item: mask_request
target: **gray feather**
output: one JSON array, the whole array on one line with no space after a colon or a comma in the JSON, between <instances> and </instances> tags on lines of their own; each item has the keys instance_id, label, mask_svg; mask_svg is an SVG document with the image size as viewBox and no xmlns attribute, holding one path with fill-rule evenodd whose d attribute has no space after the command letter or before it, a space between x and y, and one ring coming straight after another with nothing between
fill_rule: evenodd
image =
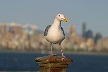
<instances>
[{"instance_id":1,"label":"gray feather","mask_svg":"<svg viewBox=\"0 0 108 72\"><path fill-rule=\"evenodd\" d=\"M63 30L64 37L65 35L63 28L61 27L62 32Z\"/></svg>"},{"instance_id":2,"label":"gray feather","mask_svg":"<svg viewBox=\"0 0 108 72\"><path fill-rule=\"evenodd\" d=\"M48 25L45 30L44 32L44 36L47 36L49 28L52 26L50 25Z\"/></svg>"}]
</instances>

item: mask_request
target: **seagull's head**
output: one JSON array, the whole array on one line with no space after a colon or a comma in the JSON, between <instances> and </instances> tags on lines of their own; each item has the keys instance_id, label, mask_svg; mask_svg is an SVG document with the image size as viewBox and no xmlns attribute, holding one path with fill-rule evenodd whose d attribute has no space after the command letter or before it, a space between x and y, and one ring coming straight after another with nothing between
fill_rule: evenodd
<instances>
[{"instance_id":1,"label":"seagull's head","mask_svg":"<svg viewBox=\"0 0 108 72\"><path fill-rule=\"evenodd\" d=\"M56 18L60 21L63 21L68 22L68 19L63 16L65 15L61 14L57 14Z\"/></svg>"}]
</instances>

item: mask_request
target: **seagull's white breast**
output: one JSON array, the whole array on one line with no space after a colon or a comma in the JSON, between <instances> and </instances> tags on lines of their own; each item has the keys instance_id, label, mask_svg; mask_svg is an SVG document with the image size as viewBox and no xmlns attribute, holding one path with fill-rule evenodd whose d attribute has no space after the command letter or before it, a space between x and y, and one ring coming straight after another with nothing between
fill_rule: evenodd
<instances>
[{"instance_id":1,"label":"seagull's white breast","mask_svg":"<svg viewBox=\"0 0 108 72\"><path fill-rule=\"evenodd\" d=\"M48 31L48 33L46 37L46 39L50 42L55 43L59 43L65 39L65 37L61 29L62 28L58 28L51 26L51 27Z\"/></svg>"}]
</instances>

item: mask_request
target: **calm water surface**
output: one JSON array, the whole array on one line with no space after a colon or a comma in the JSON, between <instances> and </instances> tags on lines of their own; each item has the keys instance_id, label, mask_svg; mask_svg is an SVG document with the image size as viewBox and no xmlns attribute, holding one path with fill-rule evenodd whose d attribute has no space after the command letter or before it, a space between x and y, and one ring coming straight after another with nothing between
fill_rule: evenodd
<instances>
[{"instance_id":1,"label":"calm water surface","mask_svg":"<svg viewBox=\"0 0 108 72\"><path fill-rule=\"evenodd\" d=\"M45 54L29 53L0 53L0 71L5 71L3 70L8 71L6 70L11 71L29 71L27 70L32 71L39 71L39 67L37 63L36 64L35 59L36 57L45 56L49 54ZM68 72L108 72L108 55L85 55L81 54L83 55L73 54L66 54L65 53L66 57L73 59L73 63L68 66Z\"/></svg>"}]
</instances>

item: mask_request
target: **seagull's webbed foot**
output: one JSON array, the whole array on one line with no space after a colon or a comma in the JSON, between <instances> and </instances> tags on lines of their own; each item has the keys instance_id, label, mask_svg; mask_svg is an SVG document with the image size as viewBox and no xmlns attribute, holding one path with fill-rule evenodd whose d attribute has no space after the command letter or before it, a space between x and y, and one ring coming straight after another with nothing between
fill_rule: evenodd
<instances>
[{"instance_id":1,"label":"seagull's webbed foot","mask_svg":"<svg viewBox=\"0 0 108 72\"><path fill-rule=\"evenodd\" d=\"M50 56L56 56L57 54L50 53Z\"/></svg>"},{"instance_id":2,"label":"seagull's webbed foot","mask_svg":"<svg viewBox=\"0 0 108 72\"><path fill-rule=\"evenodd\" d=\"M64 58L66 58L66 56L61 56Z\"/></svg>"},{"instance_id":3,"label":"seagull's webbed foot","mask_svg":"<svg viewBox=\"0 0 108 72\"><path fill-rule=\"evenodd\" d=\"M62 56L63 58L67 58L66 57L63 53Z\"/></svg>"},{"instance_id":4,"label":"seagull's webbed foot","mask_svg":"<svg viewBox=\"0 0 108 72\"><path fill-rule=\"evenodd\" d=\"M63 52L62 55L62 60L63 60L67 57L65 56L64 56Z\"/></svg>"}]
</instances>

